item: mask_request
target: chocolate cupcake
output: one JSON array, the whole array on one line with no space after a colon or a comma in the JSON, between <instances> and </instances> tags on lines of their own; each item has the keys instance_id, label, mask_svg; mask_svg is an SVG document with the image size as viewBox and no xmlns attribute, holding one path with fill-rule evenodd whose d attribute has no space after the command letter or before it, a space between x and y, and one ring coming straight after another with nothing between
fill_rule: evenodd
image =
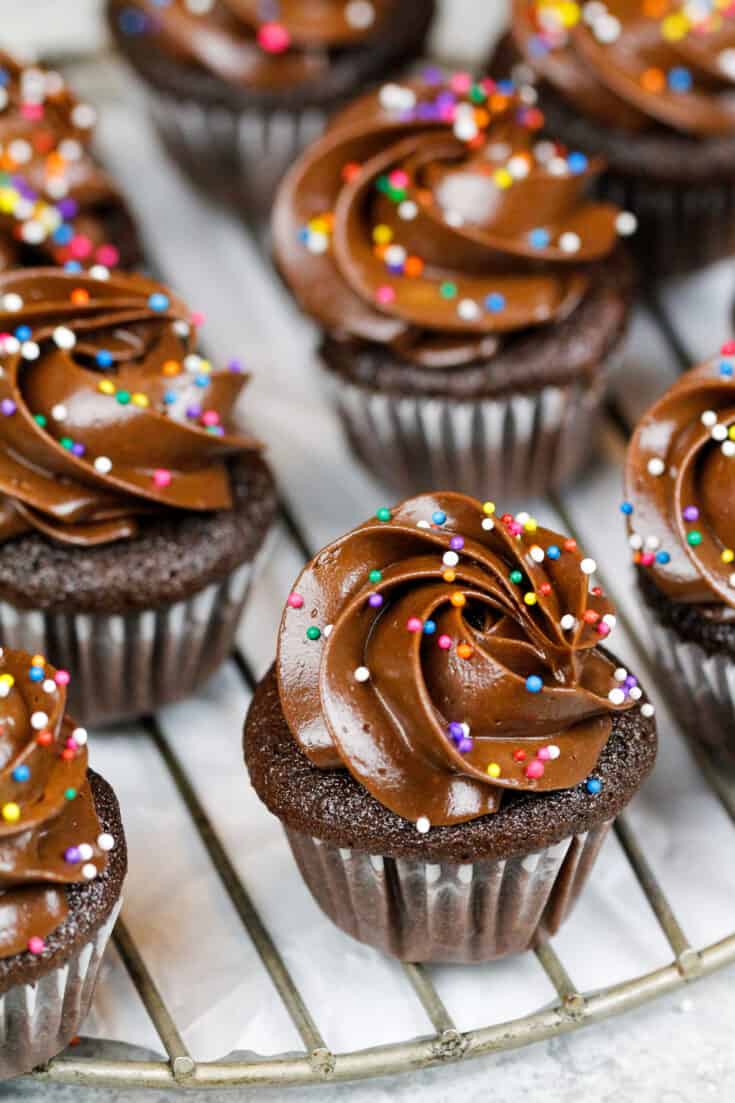
<instances>
[{"instance_id":1,"label":"chocolate cupcake","mask_svg":"<svg viewBox=\"0 0 735 1103\"><path fill-rule=\"evenodd\" d=\"M257 210L270 205L274 189L287 166L305 144L321 133L327 114L368 85L382 79L420 53L434 13L434 0L323 0L318 4L305 4L295 0L164 0L107 0L111 29L122 51L151 88L151 110L170 149L196 178L228 199L235 199Z\"/></svg>"},{"instance_id":2,"label":"chocolate cupcake","mask_svg":"<svg viewBox=\"0 0 735 1103\"><path fill-rule=\"evenodd\" d=\"M76 717L90 724L149 712L194 690L229 653L254 566L253 562L276 508L274 481L255 440L230 427L231 411L247 378L236 361L220 372L196 352L196 317L170 291L140 276L76 274L37 268L0 276L0 641L19 643L31 652L49 654L73 675L70 703Z\"/></svg>"},{"instance_id":3,"label":"chocolate cupcake","mask_svg":"<svg viewBox=\"0 0 735 1103\"><path fill-rule=\"evenodd\" d=\"M319 553L296 582L281 623L277 661L256 691L245 728L245 756L253 785L268 808L281 820L305 881L327 916L351 935L397 957L414 961L479 961L523 950L558 930L581 890L610 825L652 768L657 744L652 709L634 678L601 646L614 625L614 613L598 587L589 585L596 566L570 540L542 528L527 514L494 518L494 506L451 493L436 493L378 510L376 516Z\"/></svg>"},{"instance_id":4,"label":"chocolate cupcake","mask_svg":"<svg viewBox=\"0 0 735 1103\"><path fill-rule=\"evenodd\" d=\"M587 457L610 358L624 334L630 306L630 267L616 240L629 223L613 205L591 202L584 194L601 169L581 154L537 141L540 113L523 105L510 86L428 71L420 83L387 86L350 107L288 173L273 211L276 263L302 306L323 328L322 357L333 398L349 440L358 457L391 488L410 493L445 484L472 494L514 497L547 491L571 477Z\"/></svg>"},{"instance_id":5,"label":"chocolate cupcake","mask_svg":"<svg viewBox=\"0 0 735 1103\"><path fill-rule=\"evenodd\" d=\"M626 499L621 508L627 517L640 591L647 610L660 664L670 675L669 684L691 734L709 746L735 753L735 466L735 342L724 345L720 356L686 373L644 416L632 439L626 461Z\"/></svg>"},{"instance_id":6,"label":"chocolate cupcake","mask_svg":"<svg viewBox=\"0 0 735 1103\"><path fill-rule=\"evenodd\" d=\"M22 65L0 50L0 267L6 269L21 265L56 264L116 266L132 266L140 260L140 249L132 219L120 194L93 157L90 147L96 115L91 105L77 101L60 74L32 65Z\"/></svg>"},{"instance_id":7,"label":"chocolate cupcake","mask_svg":"<svg viewBox=\"0 0 735 1103\"><path fill-rule=\"evenodd\" d=\"M496 72L513 73L518 80L534 84L552 136L607 161L608 170L601 181L601 194L633 212L638 220L637 255L648 277L659 278L705 265L735 252L735 11L720 3L685 4L677 0L649 3L642 0L608 0L604 3L566 3L555 0L514 0L511 33L500 45L491 62Z\"/></svg>"},{"instance_id":8,"label":"chocolate cupcake","mask_svg":"<svg viewBox=\"0 0 735 1103\"><path fill-rule=\"evenodd\" d=\"M65 714L67 674L50 666L42 656L6 649L0 651L0 1039L0 1080L16 1076L50 1060L73 1039L88 1011L102 955L117 917L127 861L125 843L117 799L104 779L87 769L87 733Z\"/></svg>"}]
</instances>

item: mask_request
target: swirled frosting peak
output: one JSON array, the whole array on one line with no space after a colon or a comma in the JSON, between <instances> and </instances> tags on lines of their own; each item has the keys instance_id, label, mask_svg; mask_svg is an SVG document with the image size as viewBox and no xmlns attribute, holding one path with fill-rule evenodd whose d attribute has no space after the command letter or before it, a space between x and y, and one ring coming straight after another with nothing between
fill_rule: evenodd
<instances>
[{"instance_id":1,"label":"swirled frosting peak","mask_svg":"<svg viewBox=\"0 0 735 1103\"><path fill-rule=\"evenodd\" d=\"M621 507L627 517L634 560L640 568L650 572L657 587L675 601L735 606L735 343L729 342L715 359L689 371L653 405L638 425L629 447L626 471L626 498Z\"/></svg>"},{"instance_id":2,"label":"swirled frosting peak","mask_svg":"<svg viewBox=\"0 0 735 1103\"><path fill-rule=\"evenodd\" d=\"M110 180L94 161L89 148L96 115L92 106L76 100L59 74L34 65L22 65L0 50L0 259L3 267L11 267L29 252L56 264L75 262L117 265L119 255L117 246L107 240L106 213L123 203Z\"/></svg>"},{"instance_id":3,"label":"swirled frosting peak","mask_svg":"<svg viewBox=\"0 0 735 1103\"><path fill-rule=\"evenodd\" d=\"M345 767L383 805L427 831L429 825L460 823L497 810L505 789L541 791L572 787L587 779L590 794L600 783L589 777L610 734L613 714L641 696L634 679L619 671L597 645L609 635L615 620L610 604L592 580L596 564L581 554L574 541L542 528L527 514L496 516L494 505L453 493L435 493L410 499L393 509L379 509L375 517L324 549L305 569L289 597L281 625L277 663L280 698L292 734L309 759L319 767Z\"/></svg>"},{"instance_id":4,"label":"swirled frosting peak","mask_svg":"<svg viewBox=\"0 0 735 1103\"><path fill-rule=\"evenodd\" d=\"M613 0L580 2L563 0L514 0L513 32L516 43L535 72L555 86L582 112L624 129L639 130L658 123L681 132L702 136L735 134L735 6L715 0Z\"/></svg>"},{"instance_id":5,"label":"swirled frosting peak","mask_svg":"<svg viewBox=\"0 0 735 1103\"><path fill-rule=\"evenodd\" d=\"M289 172L276 202L273 236L278 263L304 308L332 332L394 345L405 357L430 365L492 353L501 334L562 319L581 301L589 282L589 264L609 255L628 223L614 206L589 199L586 193L602 165L537 137L544 116L517 98L511 85L428 70L422 82L386 86L347 109Z\"/></svg>"},{"instance_id":6,"label":"swirled frosting peak","mask_svg":"<svg viewBox=\"0 0 735 1103\"><path fill-rule=\"evenodd\" d=\"M68 673L52 668L42 656L4 649L0 650L0 959L27 950L37 955L44 952L44 938L64 921L68 911L65 885L93 880L106 868L108 854L116 840L101 831L87 780L87 734L64 714Z\"/></svg>"},{"instance_id":7,"label":"swirled frosting peak","mask_svg":"<svg viewBox=\"0 0 735 1103\"><path fill-rule=\"evenodd\" d=\"M140 516L159 510L211 511L232 508L227 458L233 454L258 447L257 443L230 428L231 410L246 379L236 361L220 372L196 352L196 326L199 321L178 298L160 285L138 276L111 275L105 268L81 275L52 269L31 269L0 275L0 540L33 528L60 542L90 545L109 542L135 534Z\"/></svg>"}]
</instances>

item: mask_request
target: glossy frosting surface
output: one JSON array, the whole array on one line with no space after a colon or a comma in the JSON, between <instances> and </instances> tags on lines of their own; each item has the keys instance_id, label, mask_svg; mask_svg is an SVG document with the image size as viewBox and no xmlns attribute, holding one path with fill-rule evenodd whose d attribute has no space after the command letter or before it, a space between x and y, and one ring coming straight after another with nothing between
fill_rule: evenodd
<instances>
[{"instance_id":1,"label":"glossy frosting surface","mask_svg":"<svg viewBox=\"0 0 735 1103\"><path fill-rule=\"evenodd\" d=\"M293 168L281 188L274 212L274 241L277 263L304 309L332 334L390 345L403 357L428 366L449 366L492 355L503 335L565 318L578 306L588 286L590 266L610 255L625 224L615 206L590 200L586 195L602 165L537 137L544 116L517 97L512 86L429 70L411 85L388 85L348 107Z\"/></svg>"},{"instance_id":2,"label":"glossy frosting surface","mask_svg":"<svg viewBox=\"0 0 735 1103\"><path fill-rule=\"evenodd\" d=\"M689 135L706 136L735 134L735 7L715 0L615 0L581 3L558 0L514 0L512 29L515 42L534 71L561 92L576 108L608 125L638 131L658 124Z\"/></svg>"},{"instance_id":3,"label":"glossy frosting surface","mask_svg":"<svg viewBox=\"0 0 735 1103\"><path fill-rule=\"evenodd\" d=\"M196 352L196 320L185 305L163 286L138 276L112 275L105 269L79 274L50 269L28 269L0 275L0 540L34 528L59 542L89 545L109 542L135 534L140 516L163 510L214 511L232 507L227 460L230 455L259 447L255 441L237 433L230 426L231 411L247 378L236 362L219 371Z\"/></svg>"},{"instance_id":4,"label":"glossy frosting surface","mask_svg":"<svg viewBox=\"0 0 735 1103\"><path fill-rule=\"evenodd\" d=\"M304 570L288 600L280 630L277 666L280 699L291 733L312 763L323 768L345 767L380 803L426 831L429 825L461 823L498 810L504 790L545 791L573 787L591 775L611 731L612 714L641 698L635 679L616 677L615 666L598 647L614 627L613 609L592 579L596 564L583 556L572 541L539 527L527 514L495 516L494 507L452 492L416 497L378 515L324 549Z\"/></svg>"},{"instance_id":5,"label":"glossy frosting surface","mask_svg":"<svg viewBox=\"0 0 735 1103\"><path fill-rule=\"evenodd\" d=\"M28 950L42 954L44 938L64 921L68 908L64 885L92 880L105 869L115 839L102 834L87 780L87 735L64 714L68 674L54 669L41 657L7 649L0 650L0 959Z\"/></svg>"},{"instance_id":6,"label":"glossy frosting surface","mask_svg":"<svg viewBox=\"0 0 735 1103\"><path fill-rule=\"evenodd\" d=\"M622 507L627 516L635 563L649 572L657 588L676 601L694 604L723 605L735 610L735 354L735 345L729 343L715 359L690 370L652 406L638 425L629 447L626 470L626 500Z\"/></svg>"}]
</instances>

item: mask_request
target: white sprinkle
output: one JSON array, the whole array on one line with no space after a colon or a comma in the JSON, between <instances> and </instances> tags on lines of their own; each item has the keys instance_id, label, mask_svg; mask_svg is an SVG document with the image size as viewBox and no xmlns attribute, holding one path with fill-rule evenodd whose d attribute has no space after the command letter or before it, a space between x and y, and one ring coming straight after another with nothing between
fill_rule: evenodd
<instances>
[{"instance_id":1,"label":"white sprinkle","mask_svg":"<svg viewBox=\"0 0 735 1103\"><path fill-rule=\"evenodd\" d=\"M630 547L634 550L640 550L643 545L643 540L640 534L633 532L629 537L628 542Z\"/></svg>"},{"instance_id":2,"label":"white sprinkle","mask_svg":"<svg viewBox=\"0 0 735 1103\"><path fill-rule=\"evenodd\" d=\"M470 299L463 299L458 303L457 312L460 318L468 321L472 321L478 318L480 314L480 309L477 303Z\"/></svg>"},{"instance_id":3,"label":"white sprinkle","mask_svg":"<svg viewBox=\"0 0 735 1103\"><path fill-rule=\"evenodd\" d=\"M711 430L711 436L715 441L721 442L727 439L728 435L728 431L726 426L722 424L716 424Z\"/></svg>"},{"instance_id":4,"label":"white sprinkle","mask_svg":"<svg viewBox=\"0 0 735 1103\"><path fill-rule=\"evenodd\" d=\"M95 459L93 466L96 471L101 474L106 474L110 472L112 468L112 463L108 456L100 456Z\"/></svg>"},{"instance_id":5,"label":"white sprinkle","mask_svg":"<svg viewBox=\"0 0 735 1103\"><path fill-rule=\"evenodd\" d=\"M48 694L52 694L56 692L57 687L55 682L51 679L45 679L42 684L42 689Z\"/></svg>"},{"instance_id":6,"label":"white sprinkle","mask_svg":"<svg viewBox=\"0 0 735 1103\"><path fill-rule=\"evenodd\" d=\"M72 733L72 737L79 746L82 746L86 744L88 740L88 733L86 729L82 727L76 727Z\"/></svg>"},{"instance_id":7,"label":"white sprinkle","mask_svg":"<svg viewBox=\"0 0 735 1103\"><path fill-rule=\"evenodd\" d=\"M32 361L37 359L40 355L40 346L34 341L24 341L20 348L21 355L24 359Z\"/></svg>"},{"instance_id":8,"label":"white sprinkle","mask_svg":"<svg viewBox=\"0 0 735 1103\"><path fill-rule=\"evenodd\" d=\"M52 418L56 421L62 422L66 420L68 413L67 407L63 404L57 404L52 407L51 414Z\"/></svg>"},{"instance_id":9,"label":"white sprinkle","mask_svg":"<svg viewBox=\"0 0 735 1103\"><path fill-rule=\"evenodd\" d=\"M416 94L409 88L401 86L395 83L387 83L380 88L379 99L381 107L388 111L394 111L398 112L409 110L415 106L416 100Z\"/></svg>"},{"instance_id":10,"label":"white sprinkle","mask_svg":"<svg viewBox=\"0 0 735 1103\"><path fill-rule=\"evenodd\" d=\"M635 701L639 700L642 696L642 689L638 686L634 686L629 689L629 695L631 699Z\"/></svg>"},{"instance_id":11,"label":"white sprinkle","mask_svg":"<svg viewBox=\"0 0 735 1103\"><path fill-rule=\"evenodd\" d=\"M349 25L357 29L365 29L369 27L373 24L375 17L375 11L372 3L367 0L350 0L345 9L345 18Z\"/></svg>"},{"instance_id":12,"label":"white sprinkle","mask_svg":"<svg viewBox=\"0 0 735 1103\"><path fill-rule=\"evenodd\" d=\"M81 873L85 880L92 880L96 878L98 872L96 866L92 863L87 863L82 866Z\"/></svg>"},{"instance_id":13,"label":"white sprinkle","mask_svg":"<svg viewBox=\"0 0 735 1103\"><path fill-rule=\"evenodd\" d=\"M615 670L614 675L615 680L619 682L623 682L627 678L628 674L627 668L620 667Z\"/></svg>"},{"instance_id":14,"label":"white sprinkle","mask_svg":"<svg viewBox=\"0 0 735 1103\"><path fill-rule=\"evenodd\" d=\"M17 338L11 335L8 335L2 338L2 349L5 354L14 354L18 352L20 348L20 343Z\"/></svg>"},{"instance_id":15,"label":"white sprinkle","mask_svg":"<svg viewBox=\"0 0 735 1103\"><path fill-rule=\"evenodd\" d=\"M34 730L41 730L45 728L49 719L47 714L42 711L37 711L32 714L30 720L31 725Z\"/></svg>"},{"instance_id":16,"label":"white sprinkle","mask_svg":"<svg viewBox=\"0 0 735 1103\"><path fill-rule=\"evenodd\" d=\"M588 557L583 559L580 564L581 571L586 575L591 575L596 571L597 567L596 561L593 559Z\"/></svg>"},{"instance_id":17,"label":"white sprinkle","mask_svg":"<svg viewBox=\"0 0 735 1103\"><path fill-rule=\"evenodd\" d=\"M544 164L554 157L556 152L554 144L546 139L537 143L534 148L534 154L536 159L540 164Z\"/></svg>"},{"instance_id":18,"label":"white sprinkle","mask_svg":"<svg viewBox=\"0 0 735 1103\"><path fill-rule=\"evenodd\" d=\"M396 243L387 248L384 255L384 259L387 265L398 267L403 264L407 256L406 249Z\"/></svg>"},{"instance_id":19,"label":"white sprinkle","mask_svg":"<svg viewBox=\"0 0 735 1103\"><path fill-rule=\"evenodd\" d=\"M602 619L605 624L610 628L610 630L614 629L617 623L617 619L615 615L609 613L604 615Z\"/></svg>"},{"instance_id":20,"label":"white sprinkle","mask_svg":"<svg viewBox=\"0 0 735 1103\"><path fill-rule=\"evenodd\" d=\"M184 338L188 337L190 333L190 327L188 323L182 320L177 320L172 325L172 331L178 336Z\"/></svg>"},{"instance_id":21,"label":"white sprinkle","mask_svg":"<svg viewBox=\"0 0 735 1103\"><path fill-rule=\"evenodd\" d=\"M544 560L545 556L543 549L536 545L535 545L530 548L529 554L532 560L537 563L540 563Z\"/></svg>"},{"instance_id":22,"label":"white sprinkle","mask_svg":"<svg viewBox=\"0 0 735 1103\"><path fill-rule=\"evenodd\" d=\"M452 567L456 566L459 561L459 557L457 553L451 550L444 553L442 557L442 561L445 566Z\"/></svg>"},{"instance_id":23,"label":"white sprinkle","mask_svg":"<svg viewBox=\"0 0 735 1103\"><path fill-rule=\"evenodd\" d=\"M576 253L579 249L581 245L581 240L578 234L571 232L565 232L559 239L559 245L562 251L569 254Z\"/></svg>"},{"instance_id":24,"label":"white sprinkle","mask_svg":"<svg viewBox=\"0 0 735 1103\"><path fill-rule=\"evenodd\" d=\"M4 88L0 88L0 110L3 110L7 106L9 98L7 90L3 87Z\"/></svg>"},{"instance_id":25,"label":"white sprinkle","mask_svg":"<svg viewBox=\"0 0 735 1103\"><path fill-rule=\"evenodd\" d=\"M660 540L656 535L652 535L645 538L645 546L647 550L656 550L660 545Z\"/></svg>"},{"instance_id":26,"label":"white sprinkle","mask_svg":"<svg viewBox=\"0 0 735 1103\"><path fill-rule=\"evenodd\" d=\"M57 326L53 332L53 339L59 349L70 349L74 347L76 343L76 336L70 329L64 326Z\"/></svg>"},{"instance_id":27,"label":"white sprinkle","mask_svg":"<svg viewBox=\"0 0 735 1103\"><path fill-rule=\"evenodd\" d=\"M655 708L651 703L647 702L641 706L641 714L646 718L651 718L655 713Z\"/></svg>"},{"instance_id":28,"label":"white sprinkle","mask_svg":"<svg viewBox=\"0 0 735 1103\"><path fill-rule=\"evenodd\" d=\"M568 174L568 164L566 159L555 155L547 163L547 170L551 175L558 176L564 176Z\"/></svg>"},{"instance_id":29,"label":"white sprinkle","mask_svg":"<svg viewBox=\"0 0 735 1103\"><path fill-rule=\"evenodd\" d=\"M24 164L31 160L33 153L30 143L22 139L16 139L11 141L8 147L8 151L11 158L19 164Z\"/></svg>"},{"instance_id":30,"label":"white sprinkle","mask_svg":"<svg viewBox=\"0 0 735 1103\"><path fill-rule=\"evenodd\" d=\"M328 638L333 630L334 624L329 624L324 627L322 635L326 638Z\"/></svg>"},{"instance_id":31,"label":"white sprinkle","mask_svg":"<svg viewBox=\"0 0 735 1103\"><path fill-rule=\"evenodd\" d=\"M430 830L431 824L427 816L422 816L418 818L416 824L416 828L418 832L422 834L426 834Z\"/></svg>"},{"instance_id":32,"label":"white sprinkle","mask_svg":"<svg viewBox=\"0 0 735 1103\"><path fill-rule=\"evenodd\" d=\"M604 44L609 44L615 42L621 33L621 24L617 18L606 13L595 20L592 27L593 32L598 41Z\"/></svg>"},{"instance_id":33,"label":"white sprinkle","mask_svg":"<svg viewBox=\"0 0 735 1103\"><path fill-rule=\"evenodd\" d=\"M495 523L491 518L484 518L481 523L482 530L488 531L493 530Z\"/></svg>"},{"instance_id":34,"label":"white sprinkle","mask_svg":"<svg viewBox=\"0 0 735 1103\"><path fill-rule=\"evenodd\" d=\"M183 366L188 372L195 373L199 372L202 362L202 358L196 354L188 354L183 361Z\"/></svg>"},{"instance_id":35,"label":"white sprinkle","mask_svg":"<svg viewBox=\"0 0 735 1103\"><path fill-rule=\"evenodd\" d=\"M559 747L555 744L551 744L547 746L547 751L550 759L554 760L559 758L561 752Z\"/></svg>"},{"instance_id":36,"label":"white sprinkle","mask_svg":"<svg viewBox=\"0 0 735 1103\"><path fill-rule=\"evenodd\" d=\"M101 833L97 839L97 846L104 852L108 852L113 850L115 846L115 841L113 836L108 833Z\"/></svg>"},{"instance_id":37,"label":"white sprinkle","mask_svg":"<svg viewBox=\"0 0 735 1103\"><path fill-rule=\"evenodd\" d=\"M354 672L354 676L356 681L360 683L364 683L368 681L370 677L370 673L367 667L363 666L359 666Z\"/></svg>"},{"instance_id":38,"label":"white sprinkle","mask_svg":"<svg viewBox=\"0 0 735 1103\"><path fill-rule=\"evenodd\" d=\"M458 228L464 226L464 219L462 215L455 211L450 210L445 212L444 217L446 223L453 228Z\"/></svg>"},{"instance_id":39,"label":"white sprinkle","mask_svg":"<svg viewBox=\"0 0 735 1103\"><path fill-rule=\"evenodd\" d=\"M64 139L59 145L59 153L64 160L71 162L75 162L81 159L82 153L82 145L75 139Z\"/></svg>"},{"instance_id":40,"label":"white sprinkle","mask_svg":"<svg viewBox=\"0 0 735 1103\"><path fill-rule=\"evenodd\" d=\"M619 688L614 688L608 692L608 698L611 703L615 705L623 704L625 700L625 692Z\"/></svg>"},{"instance_id":41,"label":"white sprinkle","mask_svg":"<svg viewBox=\"0 0 735 1103\"><path fill-rule=\"evenodd\" d=\"M23 305L23 300L21 296L15 293L7 293L2 296L2 309L12 312L19 311Z\"/></svg>"},{"instance_id":42,"label":"white sprinkle","mask_svg":"<svg viewBox=\"0 0 735 1103\"><path fill-rule=\"evenodd\" d=\"M418 213L418 206L413 200L403 200L398 207L398 215L402 220L411 221L417 217Z\"/></svg>"},{"instance_id":43,"label":"white sprinkle","mask_svg":"<svg viewBox=\"0 0 735 1103\"><path fill-rule=\"evenodd\" d=\"M664 474L665 470L665 464L663 460L657 456L648 461L647 467L648 473L655 477L658 477Z\"/></svg>"},{"instance_id":44,"label":"white sprinkle","mask_svg":"<svg viewBox=\"0 0 735 1103\"><path fill-rule=\"evenodd\" d=\"M725 48L718 54L717 61L719 68L731 79L735 79L735 48Z\"/></svg>"},{"instance_id":45,"label":"white sprinkle","mask_svg":"<svg viewBox=\"0 0 735 1103\"><path fill-rule=\"evenodd\" d=\"M636 216L631 212L627 211L623 211L618 214L615 224L617 233L624 238L632 235L637 231L638 223Z\"/></svg>"},{"instance_id":46,"label":"white sprinkle","mask_svg":"<svg viewBox=\"0 0 735 1103\"><path fill-rule=\"evenodd\" d=\"M5 698L9 695L11 687L8 683L3 681L4 682L0 682L0 698Z\"/></svg>"},{"instance_id":47,"label":"white sprinkle","mask_svg":"<svg viewBox=\"0 0 735 1103\"><path fill-rule=\"evenodd\" d=\"M700 419L703 425L709 427L714 426L717 422L717 414L712 410L706 410L701 415Z\"/></svg>"},{"instance_id":48,"label":"white sprinkle","mask_svg":"<svg viewBox=\"0 0 735 1103\"><path fill-rule=\"evenodd\" d=\"M732 573L729 577L728 582L731 587L735 587L735 573Z\"/></svg>"},{"instance_id":49,"label":"white sprinkle","mask_svg":"<svg viewBox=\"0 0 735 1103\"><path fill-rule=\"evenodd\" d=\"M728 439L722 443L721 448L723 454L728 457L732 457L735 453L735 441Z\"/></svg>"},{"instance_id":50,"label":"white sprinkle","mask_svg":"<svg viewBox=\"0 0 735 1103\"><path fill-rule=\"evenodd\" d=\"M571 631L576 625L576 619L573 615L568 613L562 616L560 622L561 628L565 631Z\"/></svg>"},{"instance_id":51,"label":"white sprinkle","mask_svg":"<svg viewBox=\"0 0 735 1103\"><path fill-rule=\"evenodd\" d=\"M522 511L517 513L515 517L516 522L521 525L524 526L530 518L530 513Z\"/></svg>"},{"instance_id":52,"label":"white sprinkle","mask_svg":"<svg viewBox=\"0 0 735 1103\"><path fill-rule=\"evenodd\" d=\"M91 845L87 843L81 843L78 847L80 858L83 862L87 862L94 856L94 851Z\"/></svg>"},{"instance_id":53,"label":"white sprinkle","mask_svg":"<svg viewBox=\"0 0 735 1103\"><path fill-rule=\"evenodd\" d=\"M529 163L524 157L518 156L514 156L510 158L507 166L508 170L514 179L522 179L526 177L530 171L530 167Z\"/></svg>"},{"instance_id":54,"label":"white sprinkle","mask_svg":"<svg viewBox=\"0 0 735 1103\"><path fill-rule=\"evenodd\" d=\"M71 114L72 123L77 127L81 129L88 129L94 126L97 117L95 109L90 104L80 103L75 106Z\"/></svg>"},{"instance_id":55,"label":"white sprinkle","mask_svg":"<svg viewBox=\"0 0 735 1103\"><path fill-rule=\"evenodd\" d=\"M110 276L110 272L109 268L103 265L95 265L90 268L89 273L92 278L102 281L108 280Z\"/></svg>"},{"instance_id":56,"label":"white sprinkle","mask_svg":"<svg viewBox=\"0 0 735 1103\"><path fill-rule=\"evenodd\" d=\"M417 527L421 529L430 529L431 527L430 522L423 520L419 520L417 523Z\"/></svg>"}]
</instances>

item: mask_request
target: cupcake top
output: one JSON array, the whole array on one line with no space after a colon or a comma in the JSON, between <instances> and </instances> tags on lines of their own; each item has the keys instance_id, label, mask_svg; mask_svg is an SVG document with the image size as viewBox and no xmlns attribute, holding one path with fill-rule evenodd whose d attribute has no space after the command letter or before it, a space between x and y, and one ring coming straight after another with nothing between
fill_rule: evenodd
<instances>
[{"instance_id":1,"label":"cupcake top","mask_svg":"<svg viewBox=\"0 0 735 1103\"><path fill-rule=\"evenodd\" d=\"M629 447L626 470L626 499L620 508L627 517L635 563L649 574L658 589L677 602L735 606L735 342L726 343L718 357L689 371L652 406L638 426Z\"/></svg>"},{"instance_id":2,"label":"cupcake top","mask_svg":"<svg viewBox=\"0 0 735 1103\"><path fill-rule=\"evenodd\" d=\"M118 244L107 240L111 212L120 211L119 223L130 235L132 230L120 196L89 150L96 115L92 106L77 101L59 74L34 65L22 65L0 50L0 267L10 267L35 256L35 263L98 263L115 267L119 258Z\"/></svg>"},{"instance_id":3,"label":"cupcake top","mask_svg":"<svg viewBox=\"0 0 735 1103\"><path fill-rule=\"evenodd\" d=\"M87 775L87 734L65 715L67 672L52 668L42 656L0 648L0 959L28 950L34 954L44 953L44 939L62 923L69 912L64 885L92 881L107 868L107 854L116 846L113 836L102 832L91 795Z\"/></svg>"},{"instance_id":4,"label":"cupcake top","mask_svg":"<svg viewBox=\"0 0 735 1103\"><path fill-rule=\"evenodd\" d=\"M613 713L628 708L642 696L635 678L616 666L599 646L615 626L614 612L598 586L590 583L597 565L581 554L574 541L542 528L527 514L496 516L494 505L453 493L435 493L409 499L393 509L380 508L374 517L320 552L303 571L287 601L281 625L276 666L281 705L291 733L309 760L322 769L344 767L384 806L428 832L430 826L465 822L498 810L505 790L542 792L573 787L586 780L589 794L599 793L601 782L591 776L611 732Z\"/></svg>"},{"instance_id":5,"label":"cupcake top","mask_svg":"<svg viewBox=\"0 0 735 1103\"><path fill-rule=\"evenodd\" d=\"M514 0L512 30L514 41L533 71L551 84L582 113L596 118L607 125L637 132L658 125L698 137L735 134L735 7L715 0L591 0L579 3L562 0Z\"/></svg>"},{"instance_id":6,"label":"cupcake top","mask_svg":"<svg viewBox=\"0 0 735 1103\"><path fill-rule=\"evenodd\" d=\"M525 105L508 82L474 81L465 73L447 77L430 68L416 83L386 85L347 108L289 172L277 199L274 216L274 243L277 262L304 309L333 335L391 345L401 357L428 367L447 367L492 355L505 335L566 318L585 297L595 266L615 250L618 233L633 232L636 220L609 204L591 201L585 194L602 168L601 163L537 138L543 117L536 107Z\"/></svg>"},{"instance_id":7,"label":"cupcake top","mask_svg":"<svg viewBox=\"0 0 735 1103\"><path fill-rule=\"evenodd\" d=\"M260 447L253 439L238 433L230 426L232 409L247 378L237 361L218 371L196 351L196 326L203 320L167 289L141 276L114 274L97 266L87 274L51 269L28 269L0 275L0 541L34 529L59 542L86 546L111 542L135 535L140 520L153 512L226 510L233 506L227 457Z\"/></svg>"},{"instance_id":8,"label":"cupcake top","mask_svg":"<svg viewBox=\"0 0 735 1103\"><path fill-rule=\"evenodd\" d=\"M348 52L369 47L374 38L387 34L400 37L399 0L321 0L305 3L301 0L135 0L122 6L116 4L118 28L126 35L152 34L167 53L218 77L226 83L264 91L300 85L319 79L332 67L334 51Z\"/></svg>"}]
</instances>

